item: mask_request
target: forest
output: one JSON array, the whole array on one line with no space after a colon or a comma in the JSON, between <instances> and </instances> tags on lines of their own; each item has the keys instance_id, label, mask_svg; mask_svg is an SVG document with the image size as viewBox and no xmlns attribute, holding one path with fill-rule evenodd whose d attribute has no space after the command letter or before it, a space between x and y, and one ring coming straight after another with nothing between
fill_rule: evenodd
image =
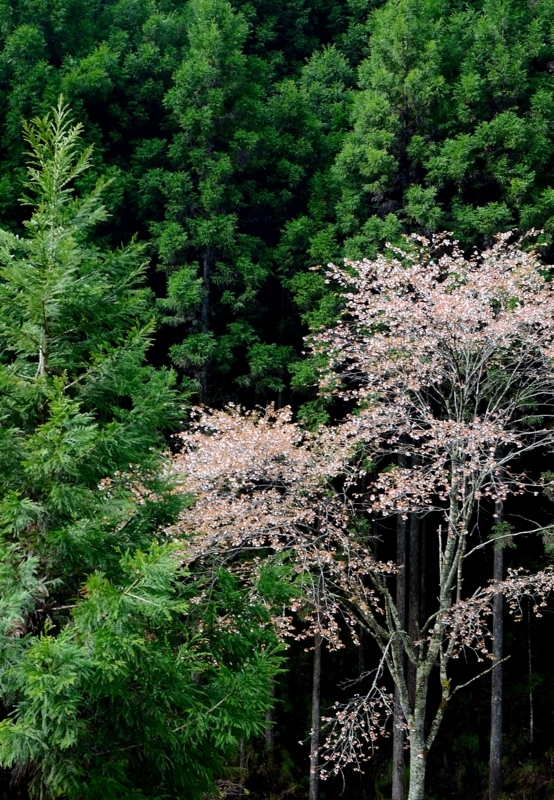
<instances>
[{"instance_id":1,"label":"forest","mask_svg":"<svg viewBox=\"0 0 554 800\"><path fill-rule=\"evenodd\" d=\"M0 0L0 800L547 800L554 797L554 306L554 0Z\"/></svg>"}]
</instances>

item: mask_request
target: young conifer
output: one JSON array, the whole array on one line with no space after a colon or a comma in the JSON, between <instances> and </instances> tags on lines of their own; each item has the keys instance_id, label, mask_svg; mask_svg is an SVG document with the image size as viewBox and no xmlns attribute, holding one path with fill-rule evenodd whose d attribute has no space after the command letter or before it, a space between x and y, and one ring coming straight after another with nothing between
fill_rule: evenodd
<instances>
[{"instance_id":1,"label":"young conifer","mask_svg":"<svg viewBox=\"0 0 554 800\"><path fill-rule=\"evenodd\" d=\"M175 424L179 410L172 389L172 374L144 362L152 331L152 298L143 284L145 264L141 247L134 242L115 251L101 251L89 234L107 215L100 198L102 183L79 198L73 186L90 164L90 151L80 146L81 127L72 123L61 99L54 113L24 127L31 154L24 204L32 209L23 236L0 232L0 649L0 689L4 706L0 727L0 764L11 771L11 779L40 797L90 798L199 797L209 786L223 758L243 739L261 730L269 702L269 685L278 663L272 633L259 624L261 609L247 605L235 580L221 573L212 580L209 600L199 600L200 578L192 579L162 529L176 518L183 501L169 481L162 457L162 431ZM222 617L238 621L227 628L219 623Z\"/></svg>"}]
</instances>

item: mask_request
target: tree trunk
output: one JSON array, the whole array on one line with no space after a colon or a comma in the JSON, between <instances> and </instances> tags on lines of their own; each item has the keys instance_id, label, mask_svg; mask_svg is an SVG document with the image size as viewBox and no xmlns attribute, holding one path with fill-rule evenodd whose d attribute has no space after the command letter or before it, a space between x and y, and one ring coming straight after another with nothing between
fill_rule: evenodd
<instances>
[{"instance_id":1,"label":"tree trunk","mask_svg":"<svg viewBox=\"0 0 554 800\"><path fill-rule=\"evenodd\" d=\"M240 774L238 796L242 798L244 795L244 785L246 778L247 764L245 743L244 738L240 738L240 745L239 754Z\"/></svg>"},{"instance_id":2,"label":"tree trunk","mask_svg":"<svg viewBox=\"0 0 554 800\"><path fill-rule=\"evenodd\" d=\"M414 743L412 737L410 737L410 774L408 800L424 800L425 777L426 769L426 756L424 748L414 747Z\"/></svg>"},{"instance_id":3,"label":"tree trunk","mask_svg":"<svg viewBox=\"0 0 554 800\"><path fill-rule=\"evenodd\" d=\"M269 709L266 713L265 718L266 723L265 730L265 748L269 753L273 750L274 744L273 709ZM270 696L273 700L275 697L275 683L272 681L270 689Z\"/></svg>"},{"instance_id":4,"label":"tree trunk","mask_svg":"<svg viewBox=\"0 0 554 800\"><path fill-rule=\"evenodd\" d=\"M49 320L46 308L47 308L45 299L42 302L42 327L41 340L39 346L39 361L37 371L37 377L46 377L48 368L50 331L49 330Z\"/></svg>"},{"instance_id":5,"label":"tree trunk","mask_svg":"<svg viewBox=\"0 0 554 800\"><path fill-rule=\"evenodd\" d=\"M421 592L420 541L420 519L414 514L410 514L409 544L409 569L408 592L408 634L412 641L416 641L419 636ZM408 685L410 704L414 708L415 698L415 690L416 668L412 662L408 660Z\"/></svg>"},{"instance_id":6,"label":"tree trunk","mask_svg":"<svg viewBox=\"0 0 554 800\"><path fill-rule=\"evenodd\" d=\"M420 520L420 605L420 622L426 619L427 615L426 600L426 579L427 557L427 533L426 522L425 517Z\"/></svg>"},{"instance_id":7,"label":"tree trunk","mask_svg":"<svg viewBox=\"0 0 554 800\"><path fill-rule=\"evenodd\" d=\"M201 314L202 324L202 331L205 335L210 332L210 300L211 278L214 261L214 254L212 248L208 247L204 253L202 264L202 283L203 289ZM206 404L207 400L209 368L207 362L202 365L200 382L201 384L201 402Z\"/></svg>"},{"instance_id":8,"label":"tree trunk","mask_svg":"<svg viewBox=\"0 0 554 800\"><path fill-rule=\"evenodd\" d=\"M497 800L501 792L502 780L502 728L503 694L502 684L503 678L503 666L500 662L492 671L491 712L489 786L489 800ZM503 601L502 594L498 593L493 597L493 644L492 651L494 663L501 661L503 656ZM493 575L494 581L503 581L503 545L499 541L494 546L494 556ZM496 515L498 522L502 522L503 510L502 503L498 502L496 506Z\"/></svg>"},{"instance_id":9,"label":"tree trunk","mask_svg":"<svg viewBox=\"0 0 554 800\"><path fill-rule=\"evenodd\" d=\"M319 748L320 726L320 707L321 685L321 669L322 637L318 632L315 636L313 673L312 700L312 718L310 760L310 773L309 800L318 800L319 772Z\"/></svg>"},{"instance_id":10,"label":"tree trunk","mask_svg":"<svg viewBox=\"0 0 554 800\"><path fill-rule=\"evenodd\" d=\"M399 689L395 686L394 699L393 747L392 788L392 800L403 800L404 792L404 717L401 710ZM400 571L396 574L396 606L401 627L405 628L406 588L406 520L399 514L397 520L397 541L396 564Z\"/></svg>"},{"instance_id":11,"label":"tree trunk","mask_svg":"<svg viewBox=\"0 0 554 800\"><path fill-rule=\"evenodd\" d=\"M400 703L400 694L398 688L395 686L394 699L394 712L393 751L392 790L392 800L403 800L404 794L404 727L403 729L404 719Z\"/></svg>"},{"instance_id":12,"label":"tree trunk","mask_svg":"<svg viewBox=\"0 0 554 800\"><path fill-rule=\"evenodd\" d=\"M379 559L380 550L379 543L380 545L379 536L379 522L376 520L374 520L372 528L373 536L373 555L375 560L378 561Z\"/></svg>"},{"instance_id":13,"label":"tree trunk","mask_svg":"<svg viewBox=\"0 0 554 800\"><path fill-rule=\"evenodd\" d=\"M424 800L426 768L426 759L427 755L425 743L425 716L427 701L427 681L416 682L416 693L413 716L413 723L410 729L409 737L410 745L410 771L408 800Z\"/></svg>"},{"instance_id":14,"label":"tree trunk","mask_svg":"<svg viewBox=\"0 0 554 800\"><path fill-rule=\"evenodd\" d=\"M534 712L533 693L532 670L531 630L531 598L529 598L527 607L528 615L527 623L528 637L528 664L529 686L529 742L531 746L534 740Z\"/></svg>"}]
</instances>

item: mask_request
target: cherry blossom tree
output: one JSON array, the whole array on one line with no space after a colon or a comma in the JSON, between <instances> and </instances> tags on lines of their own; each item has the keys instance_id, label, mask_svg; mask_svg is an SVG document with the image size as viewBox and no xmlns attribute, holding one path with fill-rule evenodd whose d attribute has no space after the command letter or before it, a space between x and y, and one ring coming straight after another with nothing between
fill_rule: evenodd
<instances>
[{"instance_id":1,"label":"cherry blossom tree","mask_svg":"<svg viewBox=\"0 0 554 800\"><path fill-rule=\"evenodd\" d=\"M356 499L349 498L347 492L333 489L329 481L342 471L342 453L333 451L326 438L303 430L292 421L290 409L268 409L249 412L231 406L223 411L196 409L189 431L180 435L182 448L174 460L175 468L186 477L181 486L195 499L182 514L179 524L170 532L184 538L182 556L188 563L209 569L223 561L255 589L259 582L260 570L268 569L268 553L273 567L288 565L290 569L282 569L283 583L280 597L286 600L287 613L275 612L274 621L284 633L293 635L289 613L301 610L305 625L300 636L307 639L319 634L331 649L341 648L341 620L351 627L354 638L357 619L344 601L345 588L372 572L394 573L394 565L375 561L367 542L355 532ZM371 589L366 598L368 603L378 603Z\"/></svg>"},{"instance_id":2,"label":"cherry blossom tree","mask_svg":"<svg viewBox=\"0 0 554 800\"><path fill-rule=\"evenodd\" d=\"M329 478L340 473L343 461L326 445L322 449L319 437L308 433L292 422L289 408L244 413L230 406L225 412L197 410L190 430L182 436L182 450L175 460L176 468L187 476L183 486L194 495L194 502L184 513L173 535L181 536L185 533L183 558L196 569L213 569L222 563L251 587L255 601L268 604L275 626L285 635L314 642L314 670L310 751L310 799L318 795L320 732L319 691L322 645L332 650L342 647L341 622L349 628L357 641L357 617L347 599L370 572L393 572L393 565L376 562L366 542L356 533L352 523L356 519L355 504L347 495L332 488ZM273 574L279 578L278 604L271 606L266 584ZM363 595L367 605L378 602L371 587ZM293 611L303 620L300 627L293 625ZM258 586L265 586L264 601L257 594Z\"/></svg>"},{"instance_id":3,"label":"cherry blossom tree","mask_svg":"<svg viewBox=\"0 0 554 800\"><path fill-rule=\"evenodd\" d=\"M466 257L445 234L431 241L419 238L403 250L395 249L373 261L347 262L343 268L330 267L328 278L344 290L344 313L338 325L313 337L313 349L329 356L329 368L321 372L321 391L337 393L356 404L356 412L326 435L341 442L332 446L352 455L344 463L352 485L358 482L368 456L381 468L372 474L364 501L373 515L413 514L437 519L438 586L436 606L416 637L409 637L384 574L370 573L370 579L385 608L384 618L359 610L393 678L408 731L410 750L410 800L423 798L426 760L452 695L461 687L453 687L447 666L465 644L484 652L483 619L467 633L467 606L462 602L464 574L472 556L482 545L473 542L478 528L477 510L485 503L493 509L510 494L538 490L533 480L522 472L522 455L553 446L552 418L554 391L554 295L549 273L532 251L526 251L507 234L500 236L492 249ZM343 713L343 724L334 734L333 747L352 760L359 738L355 734L360 719L355 702L366 715L372 696L355 700ZM429 680L436 672L441 694L440 706L431 712L428 707ZM415 669L415 698L410 698L406 679L406 659Z\"/></svg>"},{"instance_id":4,"label":"cherry blossom tree","mask_svg":"<svg viewBox=\"0 0 554 800\"><path fill-rule=\"evenodd\" d=\"M382 655L368 691L337 710L323 753L326 774L352 764L359 769L393 711L393 695L384 687L386 671L392 679L405 724L410 751L409 800L423 799L426 761L451 698L465 684L453 686L449 666L465 647L473 649L481 660L489 655L487 622L496 594L503 593L515 613L522 595L538 595L537 607L546 600L554 581L549 570L537 576L514 574L466 598L463 577L483 542L477 537L480 507L496 508L508 495L540 490L537 481L522 470L522 456L554 445L552 418L554 391L554 296L549 272L533 253L503 234L490 250L467 258L445 234L430 241L419 238L372 261L348 262L341 268L330 265L327 278L340 292L344 311L338 324L315 335L309 344L321 363L320 392L342 399L353 410L336 424L308 434L292 421L289 409L244 414L238 409L216 412L198 410L175 463L195 501L184 513L174 535L197 531L183 542L184 559L198 564L220 559L246 576L265 569L268 563L289 565L284 613L273 615L285 634L293 634L290 612L303 608L309 626L300 635L319 635L332 647L340 646L341 619L355 637L359 624L373 637ZM438 562L435 607L414 635L396 601L395 583L404 566L380 562L373 555L369 521L395 515L423 517L435 525ZM441 698L437 707L429 708L430 680L437 680ZM415 692L409 692L407 664L415 678Z\"/></svg>"}]
</instances>

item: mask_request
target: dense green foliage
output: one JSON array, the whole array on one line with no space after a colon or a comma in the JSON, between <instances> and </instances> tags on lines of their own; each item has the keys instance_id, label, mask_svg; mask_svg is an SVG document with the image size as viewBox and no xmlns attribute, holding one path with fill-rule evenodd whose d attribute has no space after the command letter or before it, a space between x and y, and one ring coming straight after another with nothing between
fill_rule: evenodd
<instances>
[{"instance_id":1,"label":"dense green foliage","mask_svg":"<svg viewBox=\"0 0 554 800\"><path fill-rule=\"evenodd\" d=\"M90 241L93 228L107 217L100 199L102 184L78 198L72 182L89 167L90 151L79 148L80 126L71 126L61 105L55 114L25 127L32 154L24 202L32 209L23 236L0 232L0 404L2 424L0 519L0 683L6 717L0 724L0 762L30 781L36 796L94 798L198 796L209 786L223 755L234 752L240 739L259 732L269 700L269 683L279 664L276 639L265 627L267 612L247 601L236 582L221 572L215 577L209 599L201 602L202 580L189 575L164 531L182 508L183 495L175 492L161 456L162 431L172 428L181 410L171 372L146 365L145 356L153 329L153 298L144 284L144 247L133 243L118 250L100 249ZM236 616L236 624L226 632L217 627L222 614Z\"/></svg>"},{"instance_id":2,"label":"dense green foliage","mask_svg":"<svg viewBox=\"0 0 554 800\"><path fill-rule=\"evenodd\" d=\"M541 228L547 261L554 253L554 0L105 0L0 0L0 608L2 720L0 724L1 796L25 797L30 781L39 797L199 797L223 771L252 757L251 792L305 792L305 755L297 740L309 731L309 654L292 649L293 672L278 687L281 749L265 761L247 741L262 731L271 680L281 662L262 607L252 606L228 575L221 572L207 597L201 578L180 565L162 533L177 517L183 501L165 475L164 452L190 401L293 404L310 424L327 419L328 408L312 396L314 363L302 360L303 334L335 318L336 299L315 266L344 257L369 257L407 233L452 230L466 248L487 245L498 230ZM554 693L545 650L528 674L527 651L518 628L510 629L515 658L506 665L513 731L507 738L508 786L522 796L547 797L554 745L548 733ZM447 724L433 770L436 796L480 797L486 761L487 691L476 688L477 712L459 703L463 734ZM328 665L326 691L331 701L337 681L373 657L366 642L366 655L352 648ZM352 798L388 796L386 746L369 778L351 785ZM529 689L540 684L544 703L536 712L543 743L526 739ZM506 557L533 569L544 564L542 543L531 542ZM81 128L73 128L64 116L43 120L62 94ZM216 619L231 610L238 623L222 633ZM518 506L514 517L547 513Z\"/></svg>"},{"instance_id":3,"label":"dense green foliage","mask_svg":"<svg viewBox=\"0 0 554 800\"><path fill-rule=\"evenodd\" d=\"M235 393L250 400L281 394L289 382L289 367L300 344L301 322L318 325L333 313L320 278L307 268L332 258L370 256L385 240L398 239L404 231L451 229L467 244L480 243L500 229L543 227L550 242L552 221L553 7L549 0L524 5L516 0L486 0L469 4L448 0L318 3L230 3L225 0L191 0L187 3L121 0L98 3L37 4L28 0L6 0L0 11L0 95L1 123L0 209L5 224L18 231L22 218L16 199L25 169L20 119L46 112L62 91L84 126L86 140L95 144L92 172L81 179L88 188L99 174L113 179L104 197L112 216L100 231L115 246L137 233L168 279L155 278L164 332L159 340L158 358L170 357L187 378L185 385L218 402Z\"/></svg>"}]
</instances>

